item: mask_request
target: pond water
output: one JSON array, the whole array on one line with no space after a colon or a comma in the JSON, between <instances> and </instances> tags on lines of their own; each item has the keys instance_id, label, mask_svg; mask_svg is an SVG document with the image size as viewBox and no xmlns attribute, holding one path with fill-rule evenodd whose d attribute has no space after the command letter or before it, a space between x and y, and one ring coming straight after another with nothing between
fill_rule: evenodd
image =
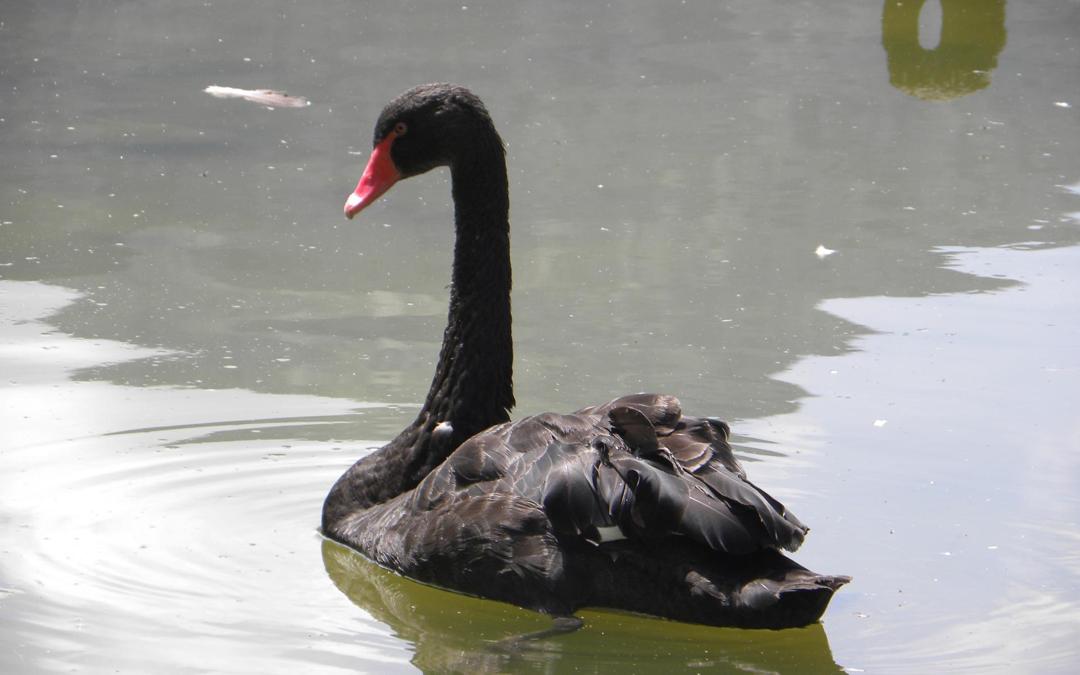
<instances>
[{"instance_id":1,"label":"pond water","mask_svg":"<svg viewBox=\"0 0 1080 675\"><path fill-rule=\"evenodd\" d=\"M99 2L7 3L0 21L0 672L704 672L1075 672L1080 660L1080 4L1043 1L838 2L504 3ZM728 418L751 476L814 528L796 559L819 572L853 575L817 626L777 632L707 628L588 610L584 629L515 654L492 648L497 639L546 627L543 616L418 585L384 571L317 535L320 500L341 470L410 421L429 384L445 317L452 237L447 173L407 181L351 223L340 212L369 152L372 122L390 96L423 81L460 81L484 97L508 145L512 203L517 414L569 410L641 389L675 392L688 412ZM311 107L276 110L202 93L211 85L281 89L312 100Z\"/></svg>"}]
</instances>

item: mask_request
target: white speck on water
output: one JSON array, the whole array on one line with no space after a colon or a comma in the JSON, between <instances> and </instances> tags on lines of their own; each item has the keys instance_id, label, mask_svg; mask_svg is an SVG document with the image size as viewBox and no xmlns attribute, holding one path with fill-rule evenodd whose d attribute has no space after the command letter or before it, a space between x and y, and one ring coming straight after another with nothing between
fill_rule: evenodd
<instances>
[{"instance_id":1,"label":"white speck on water","mask_svg":"<svg viewBox=\"0 0 1080 675\"><path fill-rule=\"evenodd\" d=\"M873 422L873 426L878 428L883 427L888 423L888 421L884 419L878 419Z\"/></svg>"},{"instance_id":2,"label":"white speck on water","mask_svg":"<svg viewBox=\"0 0 1080 675\"><path fill-rule=\"evenodd\" d=\"M836 252L836 250L830 249L820 244L815 250L815 254L820 258L824 258Z\"/></svg>"},{"instance_id":3,"label":"white speck on water","mask_svg":"<svg viewBox=\"0 0 1080 675\"><path fill-rule=\"evenodd\" d=\"M1071 104L1067 102L1063 101L1056 101L1058 102L1054 102L1054 105L1061 108L1071 108Z\"/></svg>"}]
</instances>

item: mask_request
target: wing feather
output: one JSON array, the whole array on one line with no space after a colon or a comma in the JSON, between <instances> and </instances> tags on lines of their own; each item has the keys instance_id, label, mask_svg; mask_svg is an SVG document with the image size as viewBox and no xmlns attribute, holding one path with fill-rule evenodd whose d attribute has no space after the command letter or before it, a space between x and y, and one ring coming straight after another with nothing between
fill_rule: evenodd
<instances>
[{"instance_id":1,"label":"wing feather","mask_svg":"<svg viewBox=\"0 0 1080 675\"><path fill-rule=\"evenodd\" d=\"M728 445L728 426L717 419L682 417L678 400L669 396L637 393L567 415L545 413L495 427L464 442L446 462L426 477L414 493L413 508L454 512L463 533L469 530L464 501L510 499L516 505L535 504L534 518L543 520L535 542L547 541L547 536L579 538L602 546L601 532L616 527L627 538L654 542L670 536L684 536L714 550L738 555L776 548L796 549L808 529L779 502L749 481ZM514 527L515 516L507 511L502 527ZM497 512L489 508L484 511L491 524L498 523Z\"/></svg>"}]
</instances>

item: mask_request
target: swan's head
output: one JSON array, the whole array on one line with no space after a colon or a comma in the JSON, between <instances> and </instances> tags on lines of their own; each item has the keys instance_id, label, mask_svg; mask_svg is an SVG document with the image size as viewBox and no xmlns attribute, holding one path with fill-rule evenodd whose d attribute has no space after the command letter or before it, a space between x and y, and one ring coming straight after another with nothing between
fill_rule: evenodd
<instances>
[{"instance_id":1,"label":"swan's head","mask_svg":"<svg viewBox=\"0 0 1080 675\"><path fill-rule=\"evenodd\" d=\"M493 138L501 153L502 146L488 113L481 100L464 87L448 84L427 84L408 90L391 101L382 111L375 126L372 154L356 188L346 201L344 213L350 219L388 190L398 180L421 174L439 166L452 166L468 157L478 144L489 144Z\"/></svg>"}]
</instances>

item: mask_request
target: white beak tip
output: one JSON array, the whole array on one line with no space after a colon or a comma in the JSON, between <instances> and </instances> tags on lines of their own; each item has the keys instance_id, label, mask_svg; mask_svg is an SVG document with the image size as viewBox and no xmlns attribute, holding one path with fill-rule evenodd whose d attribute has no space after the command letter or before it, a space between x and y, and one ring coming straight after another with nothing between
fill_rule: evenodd
<instances>
[{"instance_id":1,"label":"white beak tip","mask_svg":"<svg viewBox=\"0 0 1080 675\"><path fill-rule=\"evenodd\" d=\"M360 195L354 192L347 198L344 208L344 213L347 218L351 219L359 209L362 199Z\"/></svg>"}]
</instances>

